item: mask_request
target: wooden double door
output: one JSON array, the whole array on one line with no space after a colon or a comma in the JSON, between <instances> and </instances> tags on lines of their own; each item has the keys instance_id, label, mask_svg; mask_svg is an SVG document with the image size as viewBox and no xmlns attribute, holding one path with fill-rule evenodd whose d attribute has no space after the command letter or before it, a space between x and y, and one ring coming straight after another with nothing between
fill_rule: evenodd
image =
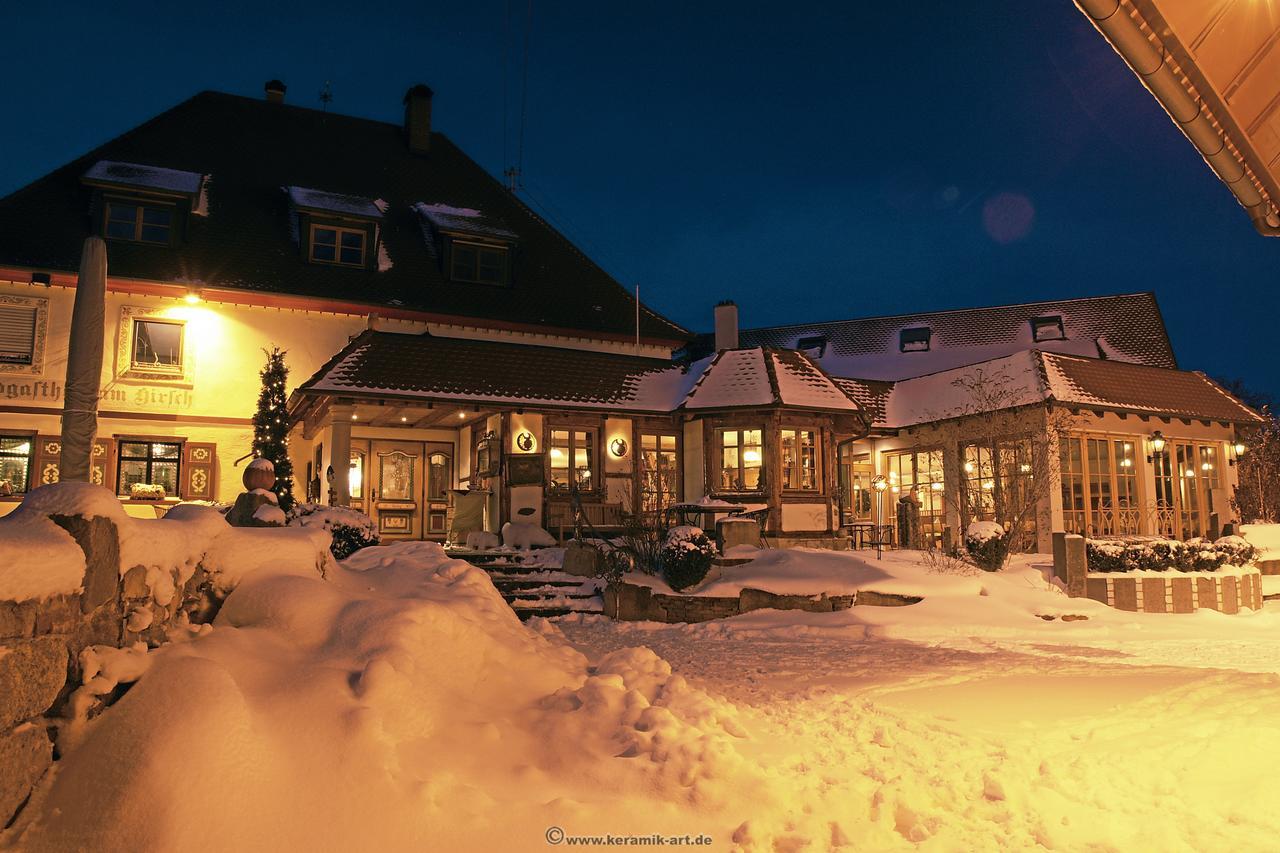
<instances>
[{"instance_id":1,"label":"wooden double door","mask_svg":"<svg viewBox=\"0 0 1280 853\"><path fill-rule=\"evenodd\" d=\"M455 484L454 445L450 443L377 439L353 439L352 444L351 505L370 515L384 539L442 539L446 536L451 508L451 490Z\"/></svg>"}]
</instances>

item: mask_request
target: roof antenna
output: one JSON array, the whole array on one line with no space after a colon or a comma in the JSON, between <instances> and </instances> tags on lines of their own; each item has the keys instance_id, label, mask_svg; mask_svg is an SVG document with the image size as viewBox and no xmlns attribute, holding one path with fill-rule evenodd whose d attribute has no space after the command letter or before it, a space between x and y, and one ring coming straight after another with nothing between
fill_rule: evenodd
<instances>
[{"instance_id":1,"label":"roof antenna","mask_svg":"<svg viewBox=\"0 0 1280 853\"><path fill-rule=\"evenodd\" d=\"M322 110L326 112L329 104L333 99L331 81L326 80L324 86L320 91L318 97L322 104Z\"/></svg>"}]
</instances>

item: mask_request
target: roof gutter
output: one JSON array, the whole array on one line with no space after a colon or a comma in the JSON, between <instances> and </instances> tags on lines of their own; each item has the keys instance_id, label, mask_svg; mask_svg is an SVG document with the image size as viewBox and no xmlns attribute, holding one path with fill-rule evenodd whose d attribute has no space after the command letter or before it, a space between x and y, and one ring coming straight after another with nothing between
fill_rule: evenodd
<instances>
[{"instance_id":1,"label":"roof gutter","mask_svg":"<svg viewBox=\"0 0 1280 853\"><path fill-rule=\"evenodd\" d=\"M1132 0L1075 0L1076 4L1136 74L1246 211L1258 232L1264 236L1280 237L1280 209L1246 161L1241 140L1235 140L1228 134L1225 107L1219 116L1201 96L1193 94L1194 87L1167 46L1160 40L1158 27L1146 19Z\"/></svg>"}]
</instances>

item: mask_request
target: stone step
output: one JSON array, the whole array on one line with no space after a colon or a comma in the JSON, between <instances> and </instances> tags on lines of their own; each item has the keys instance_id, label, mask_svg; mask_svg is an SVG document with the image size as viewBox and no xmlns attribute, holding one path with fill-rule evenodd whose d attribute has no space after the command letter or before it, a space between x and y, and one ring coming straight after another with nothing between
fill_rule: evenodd
<instances>
[{"instance_id":1,"label":"stone step","mask_svg":"<svg viewBox=\"0 0 1280 853\"><path fill-rule=\"evenodd\" d=\"M526 621L534 616L545 618L568 615L572 613L603 613L603 607L590 609L584 608L552 607L543 607L541 608L514 608L519 620Z\"/></svg>"},{"instance_id":2,"label":"stone step","mask_svg":"<svg viewBox=\"0 0 1280 853\"><path fill-rule=\"evenodd\" d=\"M581 601L599 598L599 594L595 591L585 592L546 592L515 591L508 593L503 593L503 597L509 604L517 601L541 603L552 601L560 602L565 601Z\"/></svg>"},{"instance_id":3,"label":"stone step","mask_svg":"<svg viewBox=\"0 0 1280 853\"><path fill-rule=\"evenodd\" d=\"M495 578L491 580L500 591L510 590L535 589L548 587L565 588L578 588L586 585L580 580L545 579L537 578Z\"/></svg>"}]
</instances>

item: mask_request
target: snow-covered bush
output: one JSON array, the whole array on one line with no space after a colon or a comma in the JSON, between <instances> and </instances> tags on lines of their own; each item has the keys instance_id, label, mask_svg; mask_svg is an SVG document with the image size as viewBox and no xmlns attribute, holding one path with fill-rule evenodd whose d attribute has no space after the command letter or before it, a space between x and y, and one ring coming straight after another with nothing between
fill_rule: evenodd
<instances>
[{"instance_id":1,"label":"snow-covered bush","mask_svg":"<svg viewBox=\"0 0 1280 853\"><path fill-rule=\"evenodd\" d=\"M1258 559L1260 551L1241 536L1227 536L1218 539L1213 544L1216 551L1226 556L1226 563L1233 566L1243 566L1251 563Z\"/></svg>"},{"instance_id":2,"label":"snow-covered bush","mask_svg":"<svg viewBox=\"0 0 1280 853\"><path fill-rule=\"evenodd\" d=\"M967 527L965 535L965 548L974 564L986 571L998 571L1005 563L1008 553L1008 540L1001 525L993 521L973 521Z\"/></svg>"},{"instance_id":3,"label":"snow-covered bush","mask_svg":"<svg viewBox=\"0 0 1280 853\"><path fill-rule=\"evenodd\" d=\"M704 578L716 553L715 546L700 528L690 525L673 527L668 533L661 554L661 562L664 576L668 584L677 591L697 584Z\"/></svg>"},{"instance_id":4,"label":"snow-covered bush","mask_svg":"<svg viewBox=\"0 0 1280 853\"><path fill-rule=\"evenodd\" d=\"M1245 566L1257 558L1257 550L1242 538L1233 536L1213 542L1198 538L1182 541L1155 538L1130 541L1115 539L1086 541L1086 553L1090 571L1105 573L1137 571L1154 571L1213 572L1224 565Z\"/></svg>"},{"instance_id":5,"label":"snow-covered bush","mask_svg":"<svg viewBox=\"0 0 1280 853\"><path fill-rule=\"evenodd\" d=\"M287 516L287 527L317 527L328 531L332 538L331 550L336 559L345 559L360 549L380 543L380 536L372 518L354 509L309 503L296 503Z\"/></svg>"}]
</instances>

